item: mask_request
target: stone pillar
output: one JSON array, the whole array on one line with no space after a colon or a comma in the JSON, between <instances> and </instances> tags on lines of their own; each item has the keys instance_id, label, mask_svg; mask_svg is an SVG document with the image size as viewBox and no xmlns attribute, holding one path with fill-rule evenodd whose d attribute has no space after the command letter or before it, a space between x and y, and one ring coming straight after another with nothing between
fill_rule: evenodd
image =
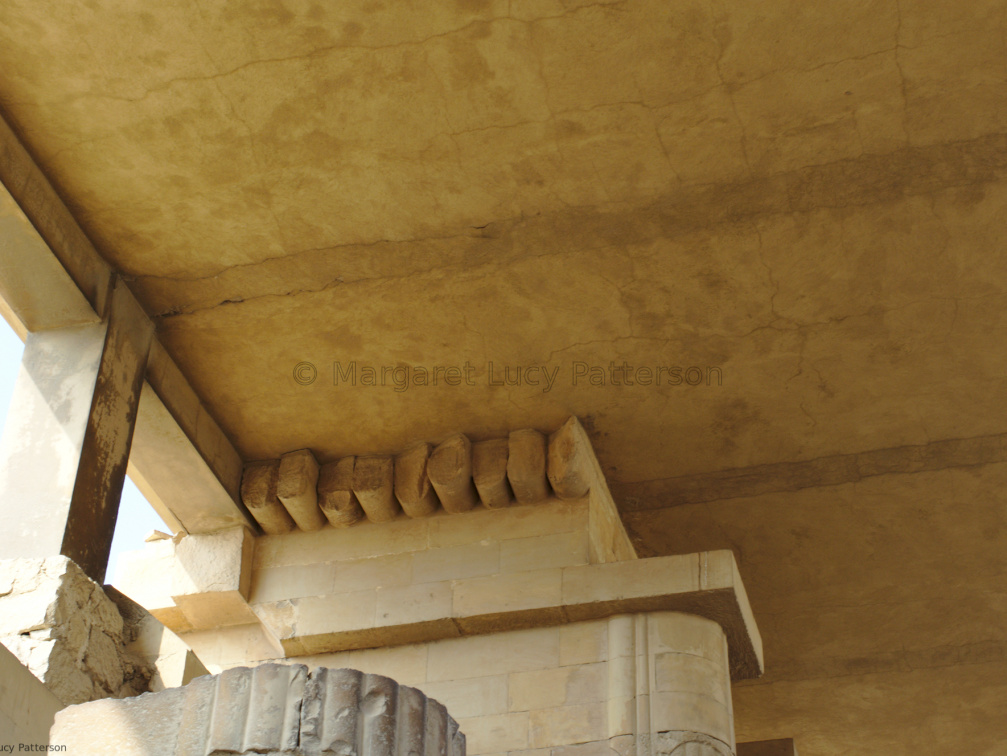
<instances>
[{"instance_id":1,"label":"stone pillar","mask_svg":"<svg viewBox=\"0 0 1007 756\"><path fill-rule=\"evenodd\" d=\"M300 754L304 756L465 756L465 738L443 706L416 689L401 686L389 678L346 669L319 668L309 673L305 665L266 664L253 668L234 668L216 676L199 678L187 686L124 700L106 700L70 707L57 714L49 742L79 756L188 756L218 754Z\"/></svg>"},{"instance_id":2,"label":"stone pillar","mask_svg":"<svg viewBox=\"0 0 1007 756\"><path fill-rule=\"evenodd\" d=\"M734 756L735 746L727 639L720 624L704 617L674 612L653 612L612 617L609 621L609 720L609 742L619 754L628 751L638 756L673 753L677 756Z\"/></svg>"},{"instance_id":3,"label":"stone pillar","mask_svg":"<svg viewBox=\"0 0 1007 756\"><path fill-rule=\"evenodd\" d=\"M142 382L154 327L126 287L117 283L111 298L108 317L100 324L29 333L0 447L0 558L44 558L60 554L73 559L93 580L103 581L127 464Z\"/></svg>"}]
</instances>

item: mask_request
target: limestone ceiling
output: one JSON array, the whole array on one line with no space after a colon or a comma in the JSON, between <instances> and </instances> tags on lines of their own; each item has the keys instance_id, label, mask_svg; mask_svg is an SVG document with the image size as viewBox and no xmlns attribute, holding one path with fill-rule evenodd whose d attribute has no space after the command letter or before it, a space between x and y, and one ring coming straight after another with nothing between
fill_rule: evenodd
<instances>
[{"instance_id":1,"label":"limestone ceiling","mask_svg":"<svg viewBox=\"0 0 1007 756\"><path fill-rule=\"evenodd\" d=\"M158 324L160 336L246 458L263 459L308 446L324 459L365 451L384 452L461 430L477 440L520 426L556 427L571 412L585 419L613 484L1004 432L990 399L1004 392L1007 358L1002 338L1007 271L1000 261L1007 221L1007 5L1002 0L650 1L459 0L450 3L293 1L132 3L100 0L77 4L7 0L0 7L0 105L104 255L124 274ZM614 385L609 363L648 367L717 368L712 385ZM364 369L466 366L460 385L408 386L362 386ZM505 367L556 370L553 385L496 386ZM357 364L357 386L333 385L336 362Z\"/></svg>"}]
</instances>

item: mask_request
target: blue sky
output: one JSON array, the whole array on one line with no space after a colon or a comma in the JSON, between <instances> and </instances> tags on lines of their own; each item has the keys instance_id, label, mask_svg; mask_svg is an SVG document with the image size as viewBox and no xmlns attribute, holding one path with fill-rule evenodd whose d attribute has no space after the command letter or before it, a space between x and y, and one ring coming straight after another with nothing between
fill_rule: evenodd
<instances>
[{"instance_id":1,"label":"blue sky","mask_svg":"<svg viewBox=\"0 0 1007 756\"><path fill-rule=\"evenodd\" d=\"M170 532L131 481L127 478L120 506L106 581L110 582L115 570L116 561L119 553L142 548L144 536L154 529ZM5 421L24 346L18 337L2 318L0 318L0 429Z\"/></svg>"}]
</instances>

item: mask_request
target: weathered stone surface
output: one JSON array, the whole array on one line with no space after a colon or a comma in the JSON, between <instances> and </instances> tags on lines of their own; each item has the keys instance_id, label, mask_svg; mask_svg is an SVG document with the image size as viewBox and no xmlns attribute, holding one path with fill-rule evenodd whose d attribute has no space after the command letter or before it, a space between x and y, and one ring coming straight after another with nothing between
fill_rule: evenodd
<instances>
[{"instance_id":1,"label":"weathered stone surface","mask_svg":"<svg viewBox=\"0 0 1007 756\"><path fill-rule=\"evenodd\" d=\"M754 741L742 743L737 743L736 752L737 756L799 756L793 738L760 741Z\"/></svg>"},{"instance_id":2,"label":"weathered stone surface","mask_svg":"<svg viewBox=\"0 0 1007 756\"><path fill-rule=\"evenodd\" d=\"M353 490L353 475L356 457L350 456L323 465L320 471L317 488L320 510L334 527L346 527L355 523L364 518L364 513Z\"/></svg>"},{"instance_id":3,"label":"weathered stone surface","mask_svg":"<svg viewBox=\"0 0 1007 756\"><path fill-rule=\"evenodd\" d=\"M391 457L383 456L356 457L354 466L353 481L353 490L369 520L373 522L384 522L394 519L402 511L395 498L393 480L393 461Z\"/></svg>"},{"instance_id":4,"label":"weathered stone surface","mask_svg":"<svg viewBox=\"0 0 1007 756\"><path fill-rule=\"evenodd\" d=\"M42 560L17 559L0 561L0 640L66 705L103 698L134 695L147 690L152 671L147 662L124 648L124 621L116 605L105 594L101 586L88 578L79 567L66 557L52 557Z\"/></svg>"},{"instance_id":5,"label":"weathered stone surface","mask_svg":"<svg viewBox=\"0 0 1007 756\"><path fill-rule=\"evenodd\" d=\"M427 469L432 445L425 443L420 443L397 455L395 459L394 474L394 483L396 496L404 512L410 517L425 517L436 511L439 501L430 481Z\"/></svg>"},{"instance_id":6,"label":"weathered stone surface","mask_svg":"<svg viewBox=\"0 0 1007 756\"><path fill-rule=\"evenodd\" d=\"M265 533L276 534L288 532L294 528L294 521L277 497L277 489L280 463L279 459L271 461L251 463L245 467L241 487L241 496L243 502Z\"/></svg>"},{"instance_id":7,"label":"weathered stone surface","mask_svg":"<svg viewBox=\"0 0 1007 756\"><path fill-rule=\"evenodd\" d=\"M472 445L472 466L473 480L483 504L488 508L498 508L508 506L514 497L507 476L507 467L509 443L508 437L477 442Z\"/></svg>"},{"instance_id":8,"label":"weathered stone surface","mask_svg":"<svg viewBox=\"0 0 1007 756\"><path fill-rule=\"evenodd\" d=\"M469 511L479 500L472 478L472 444L465 435L460 433L452 436L438 445L431 455L428 465L429 476L445 510L452 514Z\"/></svg>"},{"instance_id":9,"label":"weathered stone surface","mask_svg":"<svg viewBox=\"0 0 1007 756\"><path fill-rule=\"evenodd\" d=\"M557 430L549 436L547 473L551 486L557 497L563 499L574 499L584 497L590 489L594 472L592 465L593 452L588 439L576 417L571 417Z\"/></svg>"},{"instance_id":10,"label":"weathered stone surface","mask_svg":"<svg viewBox=\"0 0 1007 756\"><path fill-rule=\"evenodd\" d=\"M308 531L320 529L326 521L318 506L316 489L319 473L319 466L310 450L305 449L288 453L281 458L278 476L277 496L294 521L301 530Z\"/></svg>"},{"instance_id":11,"label":"weathered stone surface","mask_svg":"<svg viewBox=\"0 0 1007 756\"><path fill-rule=\"evenodd\" d=\"M217 676L200 678L187 686L117 702L101 702L68 708L58 714L52 730L52 742L66 745L69 752L90 756L114 753L126 756L192 756L196 754L302 754L306 756L465 756L465 737L443 707L417 690L403 686L386 677L345 669L318 668L310 673L304 665L263 664L257 667L230 669Z\"/></svg>"},{"instance_id":12,"label":"weathered stone surface","mask_svg":"<svg viewBox=\"0 0 1007 756\"><path fill-rule=\"evenodd\" d=\"M551 495L547 478L547 443L545 435L534 429L524 429L510 432L509 440L507 470L508 478L518 504L526 505L539 503Z\"/></svg>"},{"instance_id":13,"label":"weathered stone surface","mask_svg":"<svg viewBox=\"0 0 1007 756\"><path fill-rule=\"evenodd\" d=\"M734 752L729 744L701 732L685 731L669 731L658 733L653 739L653 752L658 756L735 756Z\"/></svg>"}]
</instances>

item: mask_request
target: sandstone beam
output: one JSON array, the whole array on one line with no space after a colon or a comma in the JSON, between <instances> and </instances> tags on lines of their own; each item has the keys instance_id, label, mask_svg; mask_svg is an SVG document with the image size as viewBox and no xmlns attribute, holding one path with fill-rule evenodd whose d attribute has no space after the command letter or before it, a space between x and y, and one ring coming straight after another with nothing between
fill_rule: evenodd
<instances>
[{"instance_id":1,"label":"sandstone beam","mask_svg":"<svg viewBox=\"0 0 1007 756\"><path fill-rule=\"evenodd\" d=\"M437 496L432 488L427 469L432 445L422 442L396 456L394 470L394 483L396 496L404 512L410 517L424 517L433 513L439 505Z\"/></svg>"},{"instance_id":2,"label":"sandstone beam","mask_svg":"<svg viewBox=\"0 0 1007 756\"><path fill-rule=\"evenodd\" d=\"M319 472L319 466L311 452L305 449L288 453L281 458L278 477L277 496L294 521L301 530L308 531L318 530L324 526L325 519L318 506L316 488Z\"/></svg>"},{"instance_id":3,"label":"sandstone beam","mask_svg":"<svg viewBox=\"0 0 1007 756\"><path fill-rule=\"evenodd\" d=\"M278 459L273 461L252 463L246 466L241 486L241 494L243 502L265 533L273 535L289 532L294 528L294 521L276 496L280 463Z\"/></svg>"},{"instance_id":4,"label":"sandstone beam","mask_svg":"<svg viewBox=\"0 0 1007 756\"><path fill-rule=\"evenodd\" d=\"M346 527L359 521L364 517L364 513L352 489L355 457L351 456L323 465L320 471L317 486L320 509L331 525L338 527Z\"/></svg>"},{"instance_id":5,"label":"sandstone beam","mask_svg":"<svg viewBox=\"0 0 1007 756\"><path fill-rule=\"evenodd\" d=\"M486 507L491 509L505 507L511 503L513 496L507 477L507 468L509 440L505 438L488 440L475 443L472 450L473 480L482 502Z\"/></svg>"},{"instance_id":6,"label":"sandstone beam","mask_svg":"<svg viewBox=\"0 0 1007 756\"><path fill-rule=\"evenodd\" d=\"M472 446L468 438L463 434L456 434L440 444L432 453L428 465L430 479L446 511L450 513L459 513L471 510L478 500L477 492L472 480Z\"/></svg>"},{"instance_id":7,"label":"sandstone beam","mask_svg":"<svg viewBox=\"0 0 1007 756\"><path fill-rule=\"evenodd\" d=\"M353 490L369 520L373 522L384 522L394 519L401 511L394 495L393 474L393 462L391 457L381 456L371 456L367 457L357 457L354 465Z\"/></svg>"},{"instance_id":8,"label":"sandstone beam","mask_svg":"<svg viewBox=\"0 0 1007 756\"><path fill-rule=\"evenodd\" d=\"M532 429L524 429L510 432L509 441L507 471L510 484L518 503L524 505L539 503L549 497L550 493L547 477L547 445L545 436L539 431Z\"/></svg>"}]
</instances>

